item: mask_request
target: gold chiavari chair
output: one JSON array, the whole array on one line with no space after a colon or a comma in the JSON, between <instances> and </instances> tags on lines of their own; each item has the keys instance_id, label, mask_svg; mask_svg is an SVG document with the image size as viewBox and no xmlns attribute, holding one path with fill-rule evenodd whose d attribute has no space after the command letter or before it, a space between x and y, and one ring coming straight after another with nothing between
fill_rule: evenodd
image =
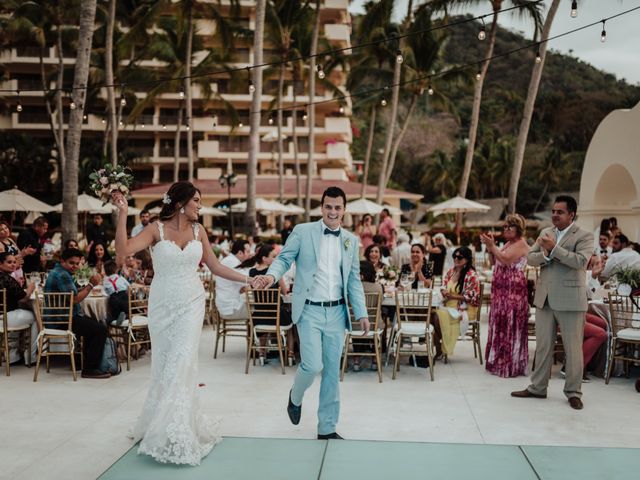
<instances>
[{"instance_id":1,"label":"gold chiavari chair","mask_svg":"<svg viewBox=\"0 0 640 480\"><path fill-rule=\"evenodd\" d=\"M2 334L2 345L0 349L0 368L4 357L5 364L6 376L10 376L10 363L9 338L12 334L17 335L18 347L20 353L28 348L28 364L31 365L32 356L31 347L32 342L31 335L31 327L29 324L19 325L12 327L8 327L8 316L6 296L6 288L0 291L0 334Z\"/></svg>"},{"instance_id":2,"label":"gold chiavari chair","mask_svg":"<svg viewBox=\"0 0 640 480\"><path fill-rule=\"evenodd\" d=\"M249 339L246 358L245 374L248 374L250 361L252 358L255 365L256 352L263 350L266 352L271 351L278 351L281 366L282 374L285 375L285 366L284 357L286 341L286 335L293 325L281 326L280 321L281 304L280 299L280 288L275 289L259 290L249 289L245 292L249 319ZM267 336L264 347L260 345L260 336ZM276 343L275 347L269 344L269 337L275 337Z\"/></svg>"},{"instance_id":3,"label":"gold chiavari chair","mask_svg":"<svg viewBox=\"0 0 640 480\"><path fill-rule=\"evenodd\" d=\"M474 358L478 358L481 366L483 363L481 341L480 321L483 304L485 299L483 295L484 291L484 284L480 282L479 303L475 317L476 318L469 318L469 324L464 338L473 341L474 354Z\"/></svg>"},{"instance_id":4,"label":"gold chiavari chair","mask_svg":"<svg viewBox=\"0 0 640 480\"><path fill-rule=\"evenodd\" d=\"M205 280L204 285L207 295L206 303L205 308L205 324L211 324L215 331L219 320L219 314L217 309L215 305L215 279L211 276L209 280Z\"/></svg>"},{"instance_id":5,"label":"gold chiavari chair","mask_svg":"<svg viewBox=\"0 0 640 480\"><path fill-rule=\"evenodd\" d=\"M221 338L222 340L222 352L225 353L226 341L227 337L237 337L244 338L248 346L249 340L249 331L248 318L238 319L226 319L219 311L215 303L215 293L214 291L212 308L215 313L212 314L216 320L214 324L215 331L216 333L214 343L214 353L213 358L217 359L218 348Z\"/></svg>"},{"instance_id":6,"label":"gold chiavari chair","mask_svg":"<svg viewBox=\"0 0 640 480\"><path fill-rule=\"evenodd\" d=\"M402 355L417 356L428 356L430 379L434 382L434 328L431 323L432 303L432 290L424 292L410 290L412 291L396 291L396 323L391 344L393 349L394 363L392 379L396 379L396 373L399 369L399 360Z\"/></svg>"},{"instance_id":7,"label":"gold chiavari chair","mask_svg":"<svg viewBox=\"0 0 640 480\"><path fill-rule=\"evenodd\" d=\"M630 296L624 296L610 293L608 298L610 310L612 335L611 344L608 357L608 367L605 379L605 383L608 385L615 361L619 360L623 362L625 375L629 377L629 362L637 362L638 358L635 356L640 349L640 309Z\"/></svg>"},{"instance_id":8,"label":"gold chiavari chair","mask_svg":"<svg viewBox=\"0 0 640 480\"><path fill-rule=\"evenodd\" d=\"M383 327L381 315L381 308L382 292L370 292L365 294L365 302L370 323L370 330L366 336L361 326L353 314L352 308L350 308L350 313L352 321L352 331L346 333L340 381L343 381L345 372L349 357L360 356L365 356L372 357L372 361L376 362L379 383L382 383L382 375L381 350ZM370 351L357 352L353 351L354 339L357 344L372 347Z\"/></svg>"},{"instance_id":9,"label":"gold chiavari chair","mask_svg":"<svg viewBox=\"0 0 640 480\"><path fill-rule=\"evenodd\" d=\"M136 357L142 345L151 350L151 342L149 330L148 309L149 294L150 288L147 286L135 286L131 285L128 291L128 312L126 320L118 326L114 320L110 326L112 335L118 346L118 351L121 348L126 351L127 365L127 370L130 370L130 364L132 356L132 349L135 349Z\"/></svg>"},{"instance_id":10,"label":"gold chiavari chair","mask_svg":"<svg viewBox=\"0 0 640 480\"><path fill-rule=\"evenodd\" d=\"M74 355L78 349L81 354L81 368L82 366L82 344L76 338L72 330L74 298L74 293L36 292L36 319L39 331L38 340L38 350L34 375L34 382L37 382L41 358L46 357L46 373L50 372L50 356L66 356L70 357L73 378L76 382L77 376Z\"/></svg>"}]
</instances>

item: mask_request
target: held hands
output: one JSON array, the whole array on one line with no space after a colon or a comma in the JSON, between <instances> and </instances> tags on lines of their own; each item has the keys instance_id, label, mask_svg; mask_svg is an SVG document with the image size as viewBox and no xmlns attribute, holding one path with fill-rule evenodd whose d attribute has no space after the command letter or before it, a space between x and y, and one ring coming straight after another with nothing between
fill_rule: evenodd
<instances>
[{"instance_id":1,"label":"held hands","mask_svg":"<svg viewBox=\"0 0 640 480\"><path fill-rule=\"evenodd\" d=\"M254 277L250 280L251 287L254 289L265 289L275 283L275 278L271 275L262 275Z\"/></svg>"}]
</instances>

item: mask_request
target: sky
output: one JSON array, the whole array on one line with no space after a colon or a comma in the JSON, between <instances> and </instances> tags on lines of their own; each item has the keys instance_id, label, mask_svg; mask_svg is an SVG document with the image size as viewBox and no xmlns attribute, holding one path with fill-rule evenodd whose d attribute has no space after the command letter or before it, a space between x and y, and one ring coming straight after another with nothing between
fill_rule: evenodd
<instances>
[{"instance_id":1,"label":"sky","mask_svg":"<svg viewBox=\"0 0 640 480\"><path fill-rule=\"evenodd\" d=\"M626 79L630 84L640 84L640 13L640 9L606 22L607 39L603 44L600 39L602 27L601 24L549 42L549 48L564 53L570 53L597 68L613 74L619 79ZM640 7L640 0L578 0L578 14L576 18L570 18L571 0L561 0L551 31L551 36L557 35L633 8ZM499 21L502 27L523 32L527 38L532 38L532 26L510 12L500 15ZM454 13L468 12L477 17L491 12L490 1L478 2L478 6L461 9ZM395 19L400 22L406 12L408 0L396 0ZM352 0L350 8L351 13L363 13L364 0ZM505 8L512 6L510 1L504 1ZM420 0L414 0L414 5L421 3ZM491 19L484 19L489 23Z\"/></svg>"}]
</instances>

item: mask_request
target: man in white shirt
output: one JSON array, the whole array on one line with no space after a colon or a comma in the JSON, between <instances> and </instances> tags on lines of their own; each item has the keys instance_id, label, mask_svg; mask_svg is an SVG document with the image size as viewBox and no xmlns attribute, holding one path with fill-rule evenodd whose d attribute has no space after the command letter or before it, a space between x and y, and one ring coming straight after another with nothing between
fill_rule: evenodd
<instances>
[{"instance_id":1,"label":"man in white shirt","mask_svg":"<svg viewBox=\"0 0 640 480\"><path fill-rule=\"evenodd\" d=\"M396 247L392 250L391 255L391 265L396 266L399 268L403 266L402 265L410 263L411 257L411 245L409 240L409 236L403 232L398 235L397 239L397 243Z\"/></svg>"},{"instance_id":2,"label":"man in white shirt","mask_svg":"<svg viewBox=\"0 0 640 480\"><path fill-rule=\"evenodd\" d=\"M149 224L150 220L150 214L148 210L147 209L143 209L140 213L139 215L141 223L137 225L132 229L131 233L131 237L134 237L140 233L141 233L144 228Z\"/></svg>"},{"instance_id":3,"label":"man in white shirt","mask_svg":"<svg viewBox=\"0 0 640 480\"><path fill-rule=\"evenodd\" d=\"M231 281L217 276L215 285L216 291L215 303L219 313L224 319L233 320L240 320L248 318L245 297L243 293L245 285L244 283ZM220 261L222 265L234 269L244 261L251 257L250 245L247 240L235 240L231 247L231 253Z\"/></svg>"},{"instance_id":4,"label":"man in white shirt","mask_svg":"<svg viewBox=\"0 0 640 480\"><path fill-rule=\"evenodd\" d=\"M614 274L618 270L629 268L640 269L640 254L630 247L629 238L622 234L618 234L614 238L612 245L613 251L607 260L601 275L601 278L606 280Z\"/></svg>"},{"instance_id":5,"label":"man in white shirt","mask_svg":"<svg viewBox=\"0 0 640 480\"><path fill-rule=\"evenodd\" d=\"M288 271L292 263L296 262L296 276L293 289L292 308L292 321L297 326L300 342L301 361L289 396L287 412L292 423L296 426L300 421L303 397L317 375L321 374L320 394L318 410L318 439L341 439L336 430L340 408L339 382L340 362L346 330L350 330L349 304L366 334L370 327L359 270L359 238L340 227L345 212L346 196L339 187L329 187L323 194L321 201L323 220L296 225L282 250L262 280L262 286L272 285Z\"/></svg>"},{"instance_id":6,"label":"man in white shirt","mask_svg":"<svg viewBox=\"0 0 640 480\"><path fill-rule=\"evenodd\" d=\"M598 246L595 251L595 254L604 259L609 257L612 252L612 248L613 247L609 246L610 240L609 234L605 232L606 233L600 233L598 241Z\"/></svg>"}]
</instances>

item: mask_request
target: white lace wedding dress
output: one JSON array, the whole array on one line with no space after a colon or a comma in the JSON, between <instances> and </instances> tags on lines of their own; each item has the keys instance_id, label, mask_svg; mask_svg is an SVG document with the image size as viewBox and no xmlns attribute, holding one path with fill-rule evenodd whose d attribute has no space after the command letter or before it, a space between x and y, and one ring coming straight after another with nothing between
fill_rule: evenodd
<instances>
[{"instance_id":1,"label":"white lace wedding dress","mask_svg":"<svg viewBox=\"0 0 640 480\"><path fill-rule=\"evenodd\" d=\"M199 412L197 398L198 351L205 310L205 291L197 272L198 265L202 257L202 244L198 239L198 225L194 224L194 238L182 249L175 243L164 238L163 224L157 222L161 240L154 247L152 253L154 276L150 291L148 316L152 347L151 353L152 359L151 383L142 412L133 431L133 440L141 440L138 452L152 456L155 460L165 463L198 465L201 461L221 439L218 430L218 421L212 421Z\"/></svg>"}]
</instances>

